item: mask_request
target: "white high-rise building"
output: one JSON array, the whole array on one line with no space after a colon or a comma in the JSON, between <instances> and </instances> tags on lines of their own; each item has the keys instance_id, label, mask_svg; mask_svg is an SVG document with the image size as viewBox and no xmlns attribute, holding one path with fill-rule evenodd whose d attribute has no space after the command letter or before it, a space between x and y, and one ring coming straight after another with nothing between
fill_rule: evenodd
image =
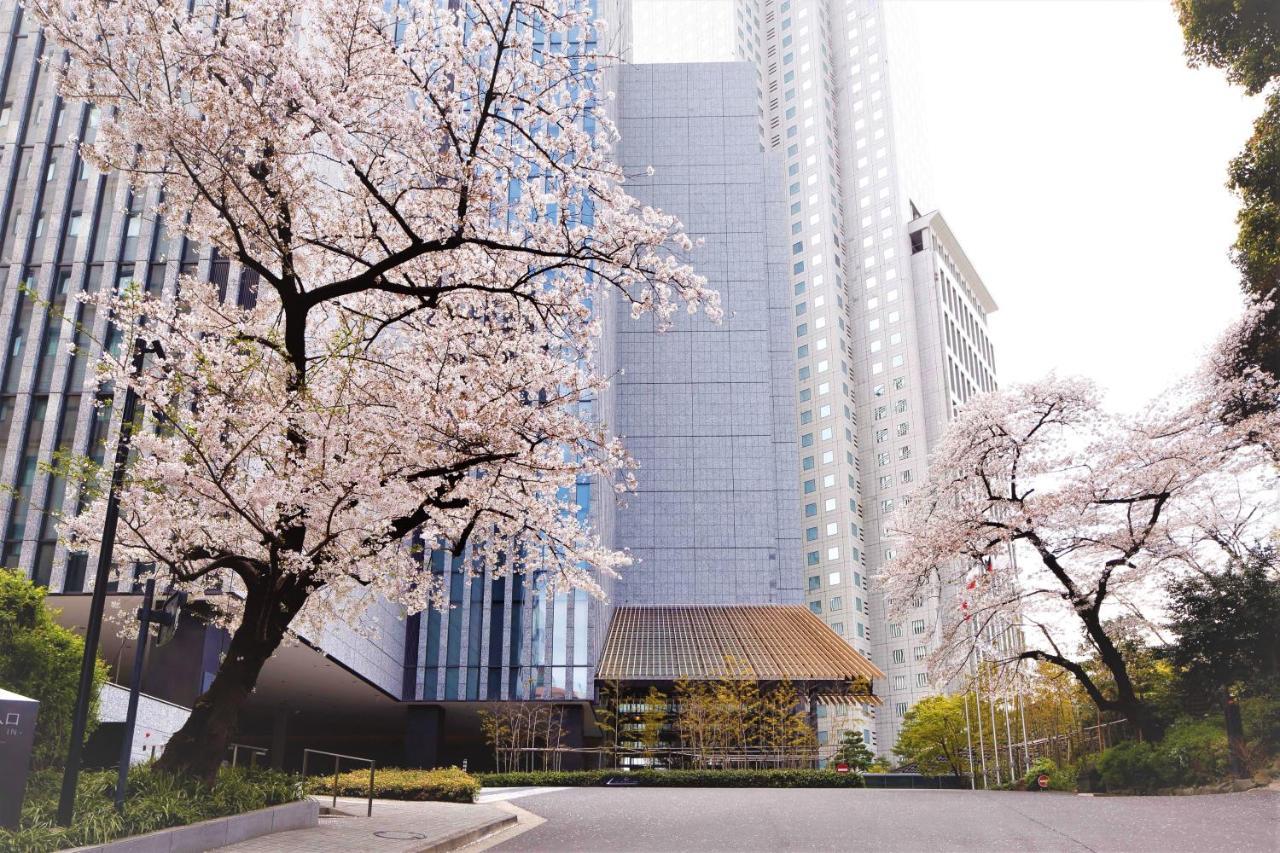
<instances>
[{"instance_id":1,"label":"white high-rise building","mask_svg":"<svg viewBox=\"0 0 1280 853\"><path fill-rule=\"evenodd\" d=\"M634 54L639 62L659 56L674 60L749 59L758 63L762 145L783 155L789 244L789 287L793 308L805 598L811 610L888 674L875 692L885 700L877 715L874 749L884 754L894 745L903 715L914 702L947 687L933 681L927 665L941 608L960 606L949 591L922 599L901 622L893 622L873 580L895 553L895 515L926 476L930 451L950 419L971 396L997 387L986 318L997 306L940 213L930 211L930 184L919 110L915 108L910 9L876 0L632 0Z\"/></svg>"}]
</instances>

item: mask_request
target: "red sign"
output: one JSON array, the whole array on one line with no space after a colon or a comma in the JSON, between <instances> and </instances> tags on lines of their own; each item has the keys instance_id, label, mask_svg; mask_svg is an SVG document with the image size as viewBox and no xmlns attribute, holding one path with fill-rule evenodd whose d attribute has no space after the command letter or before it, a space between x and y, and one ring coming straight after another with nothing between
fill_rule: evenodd
<instances>
[{"instance_id":1,"label":"red sign","mask_svg":"<svg viewBox=\"0 0 1280 853\"><path fill-rule=\"evenodd\" d=\"M1045 774L1038 775L1037 782L1041 789L1048 789L1050 782L1050 777Z\"/></svg>"},{"instance_id":2,"label":"red sign","mask_svg":"<svg viewBox=\"0 0 1280 853\"><path fill-rule=\"evenodd\" d=\"M836 766L836 772L841 773L850 773L850 768L847 763L838 763Z\"/></svg>"}]
</instances>

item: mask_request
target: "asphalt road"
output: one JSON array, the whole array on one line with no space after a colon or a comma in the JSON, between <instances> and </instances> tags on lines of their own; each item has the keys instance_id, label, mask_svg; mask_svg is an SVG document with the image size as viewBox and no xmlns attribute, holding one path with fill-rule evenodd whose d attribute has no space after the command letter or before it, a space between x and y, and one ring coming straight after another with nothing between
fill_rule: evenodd
<instances>
[{"instance_id":1,"label":"asphalt road","mask_svg":"<svg viewBox=\"0 0 1280 853\"><path fill-rule=\"evenodd\" d=\"M810 850L935 851L1126 851L1232 853L1280 850L1280 790L1258 790L1236 794L1183 797L1087 797L1054 793L870 790L579 788L521 797L513 803L547 821L497 846L493 850L611 853L618 851L759 851Z\"/></svg>"}]
</instances>

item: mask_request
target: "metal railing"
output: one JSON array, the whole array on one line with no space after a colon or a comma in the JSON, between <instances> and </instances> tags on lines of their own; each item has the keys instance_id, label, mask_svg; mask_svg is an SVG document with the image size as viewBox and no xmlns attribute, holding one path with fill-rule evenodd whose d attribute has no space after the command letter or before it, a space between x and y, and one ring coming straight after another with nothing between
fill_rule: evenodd
<instances>
[{"instance_id":1,"label":"metal railing","mask_svg":"<svg viewBox=\"0 0 1280 853\"><path fill-rule=\"evenodd\" d=\"M312 749L304 749L302 771L304 790L307 782L307 775L308 759L312 755L333 757L333 777L332 808L336 810L338 793L338 781L340 773L340 764L342 760L362 762L369 764L369 787L366 816L371 816L376 763L373 759L334 753Z\"/></svg>"},{"instance_id":2,"label":"metal railing","mask_svg":"<svg viewBox=\"0 0 1280 853\"><path fill-rule=\"evenodd\" d=\"M257 760L268 754L269 750L265 748L236 743L233 743L228 746L231 752L231 760L230 767L237 767L239 754L243 751L248 754L249 767L252 768L256 766Z\"/></svg>"}]
</instances>

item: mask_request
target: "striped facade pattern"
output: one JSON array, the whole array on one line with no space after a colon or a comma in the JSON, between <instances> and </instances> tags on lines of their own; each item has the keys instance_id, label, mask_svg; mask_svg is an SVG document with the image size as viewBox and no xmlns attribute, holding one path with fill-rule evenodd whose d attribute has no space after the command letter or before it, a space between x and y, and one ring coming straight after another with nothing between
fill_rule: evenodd
<instances>
[{"instance_id":1,"label":"striped facade pattern","mask_svg":"<svg viewBox=\"0 0 1280 853\"><path fill-rule=\"evenodd\" d=\"M0 480L0 524L3 566L16 567L54 591L80 591L91 585L96 566L93 555L68 555L56 540L57 514L75 509L83 499L77 487L57 474L55 460L86 456L101 464L119 432L119 409L110 407L110 392L99 393L91 370L103 348L123 345L102 315L78 302L77 295L137 282L151 293L173 294L180 273L216 281L227 299L250 305L256 294L256 278L210 250L170 234L145 212L159 200L134 191L114 175L101 175L79 157L76 140L92 141L100 123L111 117L88 105L64 103L55 93L53 69L64 58L52 52L36 26L14 0L0 1L0 91L4 91L0 112L0 326L6 346L0 354L0 434L5 439Z\"/></svg>"}]
</instances>

